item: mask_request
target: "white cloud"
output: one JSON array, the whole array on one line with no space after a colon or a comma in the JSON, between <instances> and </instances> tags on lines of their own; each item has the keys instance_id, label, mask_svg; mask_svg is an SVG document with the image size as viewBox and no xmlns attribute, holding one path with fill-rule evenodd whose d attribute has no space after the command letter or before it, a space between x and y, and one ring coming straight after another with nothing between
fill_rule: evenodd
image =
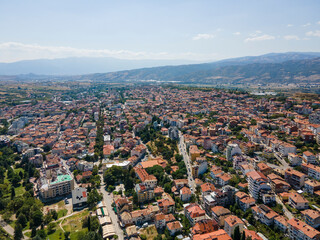
<instances>
[{"instance_id":1,"label":"white cloud","mask_svg":"<svg viewBox=\"0 0 320 240\"><path fill-rule=\"evenodd\" d=\"M232 34L236 35L240 35L242 33L238 32L236 32Z\"/></svg>"},{"instance_id":2,"label":"white cloud","mask_svg":"<svg viewBox=\"0 0 320 240\"><path fill-rule=\"evenodd\" d=\"M205 40L214 38L214 35L212 34L198 34L191 39L196 40Z\"/></svg>"},{"instance_id":3,"label":"white cloud","mask_svg":"<svg viewBox=\"0 0 320 240\"><path fill-rule=\"evenodd\" d=\"M320 30L316 30L314 31L310 31L305 34L308 36L320 37Z\"/></svg>"},{"instance_id":4,"label":"white cloud","mask_svg":"<svg viewBox=\"0 0 320 240\"><path fill-rule=\"evenodd\" d=\"M245 42L258 41L273 40L275 39L275 37L271 35L264 34L264 35L259 36L255 36L248 38L244 40Z\"/></svg>"},{"instance_id":5,"label":"white cloud","mask_svg":"<svg viewBox=\"0 0 320 240\"><path fill-rule=\"evenodd\" d=\"M320 21L319 21L316 23L320 25Z\"/></svg>"},{"instance_id":6,"label":"white cloud","mask_svg":"<svg viewBox=\"0 0 320 240\"><path fill-rule=\"evenodd\" d=\"M36 44L28 44L16 42L5 42L0 44L0 62L11 62L23 60L46 59L50 59L72 57L110 57L122 59L162 59L166 60L175 59L181 59L198 60L202 61L207 60L212 60L217 58L217 54L213 53L206 53L206 54L187 52L176 53L160 52L133 51L123 50L97 49L76 48L61 46L47 46Z\"/></svg>"},{"instance_id":7,"label":"white cloud","mask_svg":"<svg viewBox=\"0 0 320 240\"><path fill-rule=\"evenodd\" d=\"M287 27L293 27L293 24L288 24Z\"/></svg>"},{"instance_id":8,"label":"white cloud","mask_svg":"<svg viewBox=\"0 0 320 240\"><path fill-rule=\"evenodd\" d=\"M306 27L311 25L311 23L307 23L303 25L302 26L302 27Z\"/></svg>"},{"instance_id":9,"label":"white cloud","mask_svg":"<svg viewBox=\"0 0 320 240\"><path fill-rule=\"evenodd\" d=\"M300 38L298 36L294 35L287 35L283 37L285 40L300 40Z\"/></svg>"}]
</instances>

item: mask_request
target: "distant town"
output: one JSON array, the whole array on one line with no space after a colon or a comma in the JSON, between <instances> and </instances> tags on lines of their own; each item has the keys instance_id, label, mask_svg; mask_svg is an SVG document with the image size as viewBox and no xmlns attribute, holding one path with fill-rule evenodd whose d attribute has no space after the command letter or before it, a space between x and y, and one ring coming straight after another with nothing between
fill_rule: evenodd
<instances>
[{"instance_id":1,"label":"distant town","mask_svg":"<svg viewBox=\"0 0 320 240\"><path fill-rule=\"evenodd\" d=\"M251 93L238 89L222 89L153 83L145 84L121 84L85 83L80 81L65 83L14 83L0 93L0 239L66 239L189 240L261 240L294 239L313 240L320 239L320 99L318 94L296 92L291 94L271 89Z\"/></svg>"}]
</instances>

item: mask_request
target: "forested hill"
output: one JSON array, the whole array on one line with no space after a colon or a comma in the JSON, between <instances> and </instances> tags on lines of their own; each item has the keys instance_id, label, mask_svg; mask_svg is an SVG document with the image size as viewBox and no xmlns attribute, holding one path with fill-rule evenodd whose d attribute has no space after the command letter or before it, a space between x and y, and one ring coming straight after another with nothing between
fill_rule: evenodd
<instances>
[{"instance_id":1,"label":"forested hill","mask_svg":"<svg viewBox=\"0 0 320 240\"><path fill-rule=\"evenodd\" d=\"M215 63L198 64L174 66L170 66L147 68L125 71L87 75L84 75L80 78L87 78L98 81L127 82L143 80L176 81L186 83L208 83L212 84L227 83L259 84L276 83L288 84L289 83L320 83L320 57L310 59L292 60L281 62L251 63L246 64L237 62L231 63L225 63L221 62Z\"/></svg>"}]
</instances>

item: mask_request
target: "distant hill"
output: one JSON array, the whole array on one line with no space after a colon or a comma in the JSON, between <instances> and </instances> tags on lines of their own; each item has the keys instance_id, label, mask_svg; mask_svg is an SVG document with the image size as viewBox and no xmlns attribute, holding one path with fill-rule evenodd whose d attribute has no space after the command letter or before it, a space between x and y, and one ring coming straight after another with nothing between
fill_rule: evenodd
<instances>
[{"instance_id":1,"label":"distant hill","mask_svg":"<svg viewBox=\"0 0 320 240\"><path fill-rule=\"evenodd\" d=\"M129 60L113 58L105 58L103 57L99 58L79 57L80 58L75 57L73 58L49 59L26 60L10 63L0 63L0 75L11 75L28 74L30 73L40 75L74 75L95 73L104 72L111 72L125 70L135 69L139 68L160 66L167 65L177 65L186 64L197 63L197 61L180 60Z\"/></svg>"},{"instance_id":2,"label":"distant hill","mask_svg":"<svg viewBox=\"0 0 320 240\"><path fill-rule=\"evenodd\" d=\"M33 74L27 74L11 76L4 76L0 77L3 80L11 79L20 81L27 80L25 81L35 80L39 81L46 80L88 80L106 82L124 82L147 81L154 80L158 81L188 83L219 84L234 83L249 84L258 84L279 83L283 84L296 83L320 83L320 53L304 53L291 52L287 53L274 53L258 56L253 56L229 59L208 63L179 65L175 66L146 67L137 69L88 74L80 74L69 76L60 76L52 74L49 76L44 73L35 75ZM108 59L104 59L98 67L113 68L118 64L123 64L127 61L127 68L131 67L135 64L143 64L143 61L137 61ZM47 60L58 63L57 69L63 66L58 64L64 63L63 68L68 69L68 63L73 67L70 71L75 71L74 59L62 59L58 60ZM79 66L83 66L82 72L86 72L89 66L93 66L96 59L92 60L92 65L84 66L84 59L79 59ZM40 67L44 60L38 60L38 67ZM150 61L149 65L156 64L157 61ZM1 63L0 65L0 75L1 73Z\"/></svg>"},{"instance_id":3,"label":"distant hill","mask_svg":"<svg viewBox=\"0 0 320 240\"><path fill-rule=\"evenodd\" d=\"M175 81L186 83L205 83L210 84L233 83L249 83L253 84L280 83L307 83L320 83L320 57L317 57L317 54L313 55L291 53L287 54L270 54L262 56L233 59L211 63L174 66L170 66L147 68L109 73L88 75L82 77L98 81L127 82L142 80Z\"/></svg>"},{"instance_id":4,"label":"distant hill","mask_svg":"<svg viewBox=\"0 0 320 240\"><path fill-rule=\"evenodd\" d=\"M272 53L259 56L252 56L229 59L203 64L196 64L200 62L184 60L130 60L111 58L97 58L81 57L54 59L49 59L27 60L10 63L0 63L0 75L12 75L27 74L31 73L39 75L76 75L96 73L104 73L121 71L162 66L169 66L184 65L188 64L188 70L184 66L178 67L185 73L192 72L195 70L208 70L209 68L213 68L232 65L243 65L253 63L278 63L291 60L311 59L316 57L320 57L320 53L312 53L306 52L304 53L292 52L286 53Z\"/></svg>"}]
</instances>

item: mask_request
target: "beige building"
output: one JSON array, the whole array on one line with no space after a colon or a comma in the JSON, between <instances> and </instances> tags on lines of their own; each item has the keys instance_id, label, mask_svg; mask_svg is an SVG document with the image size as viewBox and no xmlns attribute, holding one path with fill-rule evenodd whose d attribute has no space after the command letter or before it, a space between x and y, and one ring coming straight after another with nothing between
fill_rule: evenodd
<instances>
[{"instance_id":1,"label":"beige building","mask_svg":"<svg viewBox=\"0 0 320 240\"><path fill-rule=\"evenodd\" d=\"M54 178L50 179L48 179L44 177L40 180L41 182L41 186L39 192L40 192L40 196L44 199L48 199L69 194L71 193L71 192L74 188L74 180L72 176L68 174L64 175L59 175Z\"/></svg>"}]
</instances>

